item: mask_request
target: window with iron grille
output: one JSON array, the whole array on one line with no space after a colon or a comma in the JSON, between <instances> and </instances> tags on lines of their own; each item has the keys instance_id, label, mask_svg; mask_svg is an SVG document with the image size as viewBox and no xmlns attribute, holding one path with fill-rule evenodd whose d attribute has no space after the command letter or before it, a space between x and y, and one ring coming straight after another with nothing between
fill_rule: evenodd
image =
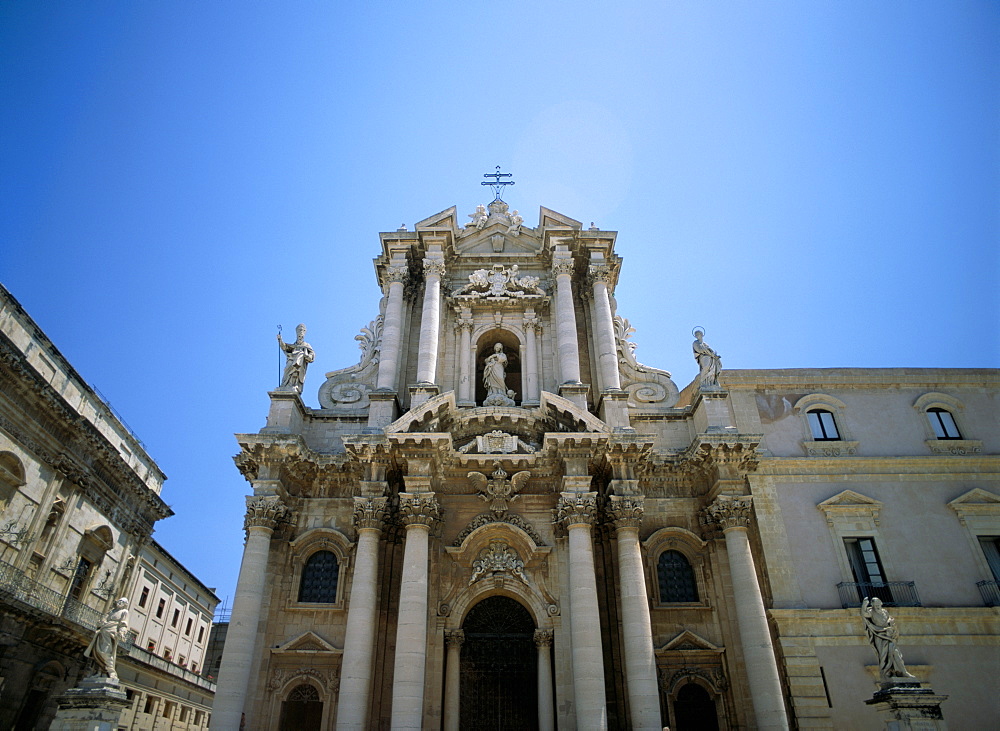
<instances>
[{"instance_id":1,"label":"window with iron grille","mask_svg":"<svg viewBox=\"0 0 1000 731\"><path fill-rule=\"evenodd\" d=\"M666 550L660 556L657 569L661 603L698 602L697 585L692 567L685 555L677 550Z\"/></svg>"},{"instance_id":2,"label":"window with iron grille","mask_svg":"<svg viewBox=\"0 0 1000 731\"><path fill-rule=\"evenodd\" d=\"M329 551L319 551L310 556L303 568L300 585L298 601L313 603L335 603L339 576L339 564L335 555Z\"/></svg>"}]
</instances>

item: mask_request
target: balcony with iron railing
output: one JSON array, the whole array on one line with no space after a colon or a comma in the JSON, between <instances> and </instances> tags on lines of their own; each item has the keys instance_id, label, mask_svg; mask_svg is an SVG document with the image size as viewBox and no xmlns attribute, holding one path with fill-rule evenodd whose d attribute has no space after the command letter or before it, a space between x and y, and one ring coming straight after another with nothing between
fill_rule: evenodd
<instances>
[{"instance_id":1,"label":"balcony with iron railing","mask_svg":"<svg viewBox=\"0 0 1000 731\"><path fill-rule=\"evenodd\" d=\"M840 599L843 608L860 607L863 599L867 597L872 599L879 598L885 606L906 607L914 607L921 606L913 581L901 582L842 582L837 584Z\"/></svg>"},{"instance_id":2,"label":"balcony with iron railing","mask_svg":"<svg viewBox=\"0 0 1000 731\"><path fill-rule=\"evenodd\" d=\"M993 580L985 580L977 582L984 604L988 607L995 607L1000 606L1000 582Z\"/></svg>"}]
</instances>

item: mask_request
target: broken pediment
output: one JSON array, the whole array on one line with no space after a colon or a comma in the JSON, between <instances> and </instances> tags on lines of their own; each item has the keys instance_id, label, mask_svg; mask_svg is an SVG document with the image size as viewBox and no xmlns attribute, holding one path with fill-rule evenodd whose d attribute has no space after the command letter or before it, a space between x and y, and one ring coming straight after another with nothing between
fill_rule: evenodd
<instances>
[{"instance_id":1,"label":"broken pediment","mask_svg":"<svg viewBox=\"0 0 1000 731\"><path fill-rule=\"evenodd\" d=\"M428 217L418 222L414 226L414 230L419 231L430 229L441 229L454 230L460 228L456 206L451 206L443 211Z\"/></svg>"},{"instance_id":2,"label":"broken pediment","mask_svg":"<svg viewBox=\"0 0 1000 731\"><path fill-rule=\"evenodd\" d=\"M569 228L579 230L583 228L583 224L581 222L545 207L540 207L539 222L539 228L553 227L562 228Z\"/></svg>"}]
</instances>

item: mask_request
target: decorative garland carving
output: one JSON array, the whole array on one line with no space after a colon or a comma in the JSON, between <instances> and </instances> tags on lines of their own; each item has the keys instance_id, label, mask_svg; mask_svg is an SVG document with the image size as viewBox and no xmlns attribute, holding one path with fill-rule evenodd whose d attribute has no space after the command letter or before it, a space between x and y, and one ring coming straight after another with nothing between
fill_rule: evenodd
<instances>
[{"instance_id":1,"label":"decorative garland carving","mask_svg":"<svg viewBox=\"0 0 1000 731\"><path fill-rule=\"evenodd\" d=\"M672 407L678 402L679 391L669 372L647 366L638 362L634 355L637 344L629 340L635 330L627 320L615 315L613 319L622 387L629 394L628 405L635 407L651 404L666 407Z\"/></svg>"},{"instance_id":2,"label":"decorative garland carving","mask_svg":"<svg viewBox=\"0 0 1000 731\"><path fill-rule=\"evenodd\" d=\"M460 547L468 536L475 530L485 525L496 523L505 523L516 527L523 531L538 545L543 545L541 538L535 529L521 517L515 514L508 513L501 515L497 515L490 513L484 513L474 518L458 536L452 545Z\"/></svg>"}]
</instances>

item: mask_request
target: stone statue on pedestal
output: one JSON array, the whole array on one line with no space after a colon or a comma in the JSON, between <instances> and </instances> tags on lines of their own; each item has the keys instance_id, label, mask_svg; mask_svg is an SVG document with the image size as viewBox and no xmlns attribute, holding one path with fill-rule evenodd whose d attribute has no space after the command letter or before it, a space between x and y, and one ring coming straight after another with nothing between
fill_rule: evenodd
<instances>
[{"instance_id":1,"label":"stone statue on pedestal","mask_svg":"<svg viewBox=\"0 0 1000 731\"><path fill-rule=\"evenodd\" d=\"M97 628L90 643L84 652L84 656L92 659L98 664L98 674L103 674L113 680L117 680L116 663L116 656L119 642L126 640L128 629L128 599L121 598L116 601L112 610Z\"/></svg>"},{"instance_id":2,"label":"stone statue on pedestal","mask_svg":"<svg viewBox=\"0 0 1000 731\"><path fill-rule=\"evenodd\" d=\"M502 344L497 342L494 346L494 353L487 357L483 374L483 383L487 390L487 396L483 403L484 406L514 406L514 391L507 389L505 381L505 368L509 359L504 353Z\"/></svg>"},{"instance_id":3,"label":"stone statue on pedestal","mask_svg":"<svg viewBox=\"0 0 1000 731\"><path fill-rule=\"evenodd\" d=\"M865 597L861 606L861 615L865 624L866 633L878 657L880 668L880 675L883 680L889 680L893 678L912 678L915 677L906 670L901 653L896 646L899 634L893 619L883 607L882 601L878 598L870 599Z\"/></svg>"},{"instance_id":4,"label":"stone statue on pedestal","mask_svg":"<svg viewBox=\"0 0 1000 731\"><path fill-rule=\"evenodd\" d=\"M694 332L695 340L692 345L694 356L699 365L699 385L717 387L719 373L721 369L721 359L716 351L703 342L704 331L697 328Z\"/></svg>"},{"instance_id":5,"label":"stone statue on pedestal","mask_svg":"<svg viewBox=\"0 0 1000 731\"><path fill-rule=\"evenodd\" d=\"M475 213L468 215L472 220L464 225L467 228L475 228L480 231L487 223L489 216L484 205L481 204L476 207Z\"/></svg>"},{"instance_id":6,"label":"stone statue on pedestal","mask_svg":"<svg viewBox=\"0 0 1000 731\"><path fill-rule=\"evenodd\" d=\"M280 331L277 336L279 347L286 355L286 362L280 384L280 388L289 388L301 393L303 387L308 365L315 360L315 353L309 344L304 341L306 330L305 324L299 324L296 328L297 337L294 343L285 343L282 339Z\"/></svg>"}]
</instances>

